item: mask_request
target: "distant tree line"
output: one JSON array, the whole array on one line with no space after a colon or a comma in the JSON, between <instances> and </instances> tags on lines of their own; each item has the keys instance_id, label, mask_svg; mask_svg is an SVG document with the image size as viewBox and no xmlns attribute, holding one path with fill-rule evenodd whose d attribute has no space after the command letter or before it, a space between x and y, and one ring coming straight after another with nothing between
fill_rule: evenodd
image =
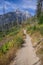
<instances>
[{"instance_id":1,"label":"distant tree line","mask_svg":"<svg viewBox=\"0 0 43 65\"><path fill-rule=\"evenodd\" d=\"M3 36L5 36L7 32L11 31L12 27L17 26L17 22L15 21L11 21L13 22L5 23L0 25L0 32L4 33L3 34Z\"/></svg>"},{"instance_id":2,"label":"distant tree line","mask_svg":"<svg viewBox=\"0 0 43 65\"><path fill-rule=\"evenodd\" d=\"M11 12L1 15L0 16L0 32L4 32L3 33L5 36L6 32L9 32L12 28L12 27L16 26L20 26L22 23L23 25L23 23L26 19L26 15L21 12L21 11L17 14L16 10L15 12Z\"/></svg>"}]
</instances>

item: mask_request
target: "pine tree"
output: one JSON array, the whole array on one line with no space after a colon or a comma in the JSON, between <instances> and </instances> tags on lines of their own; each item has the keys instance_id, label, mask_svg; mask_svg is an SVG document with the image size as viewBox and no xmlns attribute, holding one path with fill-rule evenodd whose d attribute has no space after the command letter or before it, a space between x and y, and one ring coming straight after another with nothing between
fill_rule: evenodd
<instances>
[{"instance_id":1,"label":"pine tree","mask_svg":"<svg viewBox=\"0 0 43 65\"><path fill-rule=\"evenodd\" d=\"M43 23L42 21L43 21L42 17L43 18L42 6L43 7L42 5L43 3L42 4L43 0L38 0L37 3L37 17L39 21L39 23Z\"/></svg>"}]
</instances>

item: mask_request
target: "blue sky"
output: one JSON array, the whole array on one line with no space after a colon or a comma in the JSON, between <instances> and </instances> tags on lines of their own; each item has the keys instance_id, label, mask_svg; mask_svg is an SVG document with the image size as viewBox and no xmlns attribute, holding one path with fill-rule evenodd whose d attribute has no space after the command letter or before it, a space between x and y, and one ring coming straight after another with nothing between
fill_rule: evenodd
<instances>
[{"instance_id":1,"label":"blue sky","mask_svg":"<svg viewBox=\"0 0 43 65\"><path fill-rule=\"evenodd\" d=\"M20 10L25 11L33 15L34 15L36 10L36 4L37 6L36 1L37 0L0 0L0 14L3 14L3 3L5 3L4 7L5 5L5 9L6 13L9 12L16 10L18 7L19 9Z\"/></svg>"}]
</instances>

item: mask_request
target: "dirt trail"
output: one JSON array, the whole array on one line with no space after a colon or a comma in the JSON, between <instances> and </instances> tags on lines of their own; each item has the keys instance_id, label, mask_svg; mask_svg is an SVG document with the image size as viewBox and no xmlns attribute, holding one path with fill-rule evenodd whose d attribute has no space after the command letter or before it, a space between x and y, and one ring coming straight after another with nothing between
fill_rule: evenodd
<instances>
[{"instance_id":1,"label":"dirt trail","mask_svg":"<svg viewBox=\"0 0 43 65\"><path fill-rule=\"evenodd\" d=\"M27 33L26 35L25 44L22 44L25 46L23 47L19 50L18 51L16 55L16 57L12 63L9 65L32 65L38 61L39 59L36 55L33 47L32 46L31 38ZM39 65L39 63L38 63L34 65Z\"/></svg>"}]
</instances>

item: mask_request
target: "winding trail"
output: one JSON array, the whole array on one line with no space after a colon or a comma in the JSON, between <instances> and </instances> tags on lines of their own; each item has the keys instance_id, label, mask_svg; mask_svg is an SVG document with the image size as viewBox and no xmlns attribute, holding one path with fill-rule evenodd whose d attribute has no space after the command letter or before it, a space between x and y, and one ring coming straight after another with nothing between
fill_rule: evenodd
<instances>
[{"instance_id":1,"label":"winding trail","mask_svg":"<svg viewBox=\"0 0 43 65\"><path fill-rule=\"evenodd\" d=\"M26 36L25 43L23 45L25 46L23 47L19 50L18 51L16 55L16 57L12 63L9 65L41 65L39 63L35 64L33 63L36 63L39 59L36 55L34 49L32 45L31 38L27 33Z\"/></svg>"}]
</instances>

